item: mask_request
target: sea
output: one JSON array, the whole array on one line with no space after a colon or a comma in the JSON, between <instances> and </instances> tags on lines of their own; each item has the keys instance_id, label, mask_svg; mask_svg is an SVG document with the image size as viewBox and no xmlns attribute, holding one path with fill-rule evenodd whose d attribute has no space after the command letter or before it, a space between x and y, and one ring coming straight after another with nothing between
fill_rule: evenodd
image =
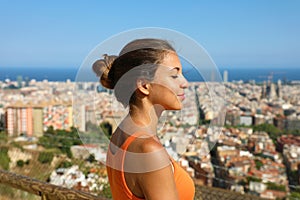
<instances>
[{"instance_id":1,"label":"sea","mask_svg":"<svg viewBox=\"0 0 300 200\"><path fill-rule=\"evenodd\" d=\"M0 81L10 80L15 82L17 79L28 80L34 79L37 81L41 81L45 80L52 81L64 81L68 80L73 81L84 80L81 76L82 74L86 73L85 77L89 77L85 81L93 80L91 81L97 80L97 78L90 69L88 71L73 67L52 67L54 68L46 67L0 67ZM227 71L228 82L241 81L245 82L254 81L257 83L260 83L269 80L276 83L279 79L283 82L291 82L293 81L300 82L300 67L298 68L220 68L216 71L214 76L218 76L223 78L224 71ZM187 80L192 82L203 81L205 80L198 71L194 69L186 70L186 73L183 69L183 73ZM89 78L93 77L92 79Z\"/></svg>"}]
</instances>

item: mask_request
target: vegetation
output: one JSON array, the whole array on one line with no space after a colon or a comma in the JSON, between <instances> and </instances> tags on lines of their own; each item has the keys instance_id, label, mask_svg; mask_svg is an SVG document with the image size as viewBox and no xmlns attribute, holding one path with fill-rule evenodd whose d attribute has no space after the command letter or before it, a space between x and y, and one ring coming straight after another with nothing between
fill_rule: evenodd
<instances>
[{"instance_id":1,"label":"vegetation","mask_svg":"<svg viewBox=\"0 0 300 200\"><path fill-rule=\"evenodd\" d=\"M263 181L259 178L251 176L248 176L247 179L248 183L252 182L250 181L257 182L261 182Z\"/></svg>"},{"instance_id":2,"label":"vegetation","mask_svg":"<svg viewBox=\"0 0 300 200\"><path fill-rule=\"evenodd\" d=\"M300 193L296 192L292 192L289 197L290 200L293 200L300 199Z\"/></svg>"},{"instance_id":3,"label":"vegetation","mask_svg":"<svg viewBox=\"0 0 300 200\"><path fill-rule=\"evenodd\" d=\"M111 199L112 197L111 188L110 190L110 185L107 183L106 185L105 183L102 191L100 195L106 198L107 198Z\"/></svg>"},{"instance_id":4,"label":"vegetation","mask_svg":"<svg viewBox=\"0 0 300 200\"><path fill-rule=\"evenodd\" d=\"M106 137L110 139L110 138L112 134L112 127L110 123L108 122L102 122L100 125L100 127L106 136Z\"/></svg>"},{"instance_id":5,"label":"vegetation","mask_svg":"<svg viewBox=\"0 0 300 200\"><path fill-rule=\"evenodd\" d=\"M206 125L210 124L211 120L199 119L198 124L199 125Z\"/></svg>"},{"instance_id":6,"label":"vegetation","mask_svg":"<svg viewBox=\"0 0 300 200\"><path fill-rule=\"evenodd\" d=\"M298 171L296 170L293 171L287 170L287 174L289 181L290 184L293 185L298 185L299 178ZM300 193L300 190L299 191Z\"/></svg>"},{"instance_id":7,"label":"vegetation","mask_svg":"<svg viewBox=\"0 0 300 200\"><path fill-rule=\"evenodd\" d=\"M0 144L3 143L1 144L6 144L8 140L7 134L3 131L0 131Z\"/></svg>"},{"instance_id":8,"label":"vegetation","mask_svg":"<svg viewBox=\"0 0 300 200\"><path fill-rule=\"evenodd\" d=\"M260 169L263 165L263 164L260 160L256 159L253 161L255 161L256 167L259 171Z\"/></svg>"},{"instance_id":9,"label":"vegetation","mask_svg":"<svg viewBox=\"0 0 300 200\"><path fill-rule=\"evenodd\" d=\"M30 160L26 160L25 163L27 165L31 164L30 163Z\"/></svg>"},{"instance_id":10,"label":"vegetation","mask_svg":"<svg viewBox=\"0 0 300 200\"><path fill-rule=\"evenodd\" d=\"M29 165L30 164L30 160L26 160L26 161L19 159L21 160L18 160L16 164L17 164L17 166L21 168L25 165Z\"/></svg>"},{"instance_id":11,"label":"vegetation","mask_svg":"<svg viewBox=\"0 0 300 200\"><path fill-rule=\"evenodd\" d=\"M278 128L272 124L271 124L263 123L265 124L253 125L248 126L244 125L239 125L235 126L229 125L224 125L225 128L239 128L244 127L249 128L253 128L253 131L262 131L267 132L270 136L270 138L274 141L276 141L277 137L281 137L279 136L284 135L292 134L290 135L300 136L300 131L299 129L289 130L282 130Z\"/></svg>"},{"instance_id":12,"label":"vegetation","mask_svg":"<svg viewBox=\"0 0 300 200\"><path fill-rule=\"evenodd\" d=\"M276 145L276 142L277 138L284 134L286 134L288 133L283 130L281 130L273 125L274 124L269 124L265 123L263 124L247 126L245 125L241 125L235 126L225 125L225 128L239 128L243 127L248 128L253 128L253 131L263 131L269 134L270 137ZM297 134L294 130L293 132L295 136ZM300 129L299 132L300 134Z\"/></svg>"},{"instance_id":13,"label":"vegetation","mask_svg":"<svg viewBox=\"0 0 300 200\"><path fill-rule=\"evenodd\" d=\"M20 149L23 153L24 150L22 145L18 142L12 142L11 141L10 146L13 147Z\"/></svg>"},{"instance_id":14,"label":"vegetation","mask_svg":"<svg viewBox=\"0 0 300 200\"><path fill-rule=\"evenodd\" d=\"M91 163L95 162L96 161L95 156L94 154L90 154L88 158L86 160Z\"/></svg>"},{"instance_id":15,"label":"vegetation","mask_svg":"<svg viewBox=\"0 0 300 200\"><path fill-rule=\"evenodd\" d=\"M286 186L282 185L279 185L275 183L269 182L267 184L267 189L281 191L285 192L286 190Z\"/></svg>"},{"instance_id":16,"label":"vegetation","mask_svg":"<svg viewBox=\"0 0 300 200\"><path fill-rule=\"evenodd\" d=\"M300 130L298 129L294 129L296 130L290 130L285 133L286 134L290 134L296 136L300 136Z\"/></svg>"},{"instance_id":17,"label":"vegetation","mask_svg":"<svg viewBox=\"0 0 300 200\"><path fill-rule=\"evenodd\" d=\"M253 127L253 131L264 131L268 133L270 137L273 141L277 141L275 140L282 135L282 131L276 127L272 124L268 124L264 123L266 124L262 124L254 126Z\"/></svg>"},{"instance_id":18,"label":"vegetation","mask_svg":"<svg viewBox=\"0 0 300 200\"><path fill-rule=\"evenodd\" d=\"M52 152L42 152L39 154L38 161L43 164L50 163L52 162L54 156Z\"/></svg>"},{"instance_id":19,"label":"vegetation","mask_svg":"<svg viewBox=\"0 0 300 200\"><path fill-rule=\"evenodd\" d=\"M5 170L8 170L9 168L10 159L8 155L8 148L6 147L0 147L0 167Z\"/></svg>"},{"instance_id":20,"label":"vegetation","mask_svg":"<svg viewBox=\"0 0 300 200\"><path fill-rule=\"evenodd\" d=\"M62 153L67 155L70 158L74 157L73 156L71 150L70 151L71 146L75 145L79 145L83 144L77 132L76 128L72 127L70 131L62 130L54 130L52 126L48 128L48 129L41 138L39 138L38 144L43 146L47 149L51 149L55 148L59 149Z\"/></svg>"},{"instance_id":21,"label":"vegetation","mask_svg":"<svg viewBox=\"0 0 300 200\"><path fill-rule=\"evenodd\" d=\"M72 166L73 165L72 162L65 161L61 162L58 166L57 169L60 168L68 168Z\"/></svg>"},{"instance_id":22,"label":"vegetation","mask_svg":"<svg viewBox=\"0 0 300 200\"><path fill-rule=\"evenodd\" d=\"M22 160L18 160L16 164L17 164L18 167L22 168L24 165L24 161Z\"/></svg>"}]
</instances>

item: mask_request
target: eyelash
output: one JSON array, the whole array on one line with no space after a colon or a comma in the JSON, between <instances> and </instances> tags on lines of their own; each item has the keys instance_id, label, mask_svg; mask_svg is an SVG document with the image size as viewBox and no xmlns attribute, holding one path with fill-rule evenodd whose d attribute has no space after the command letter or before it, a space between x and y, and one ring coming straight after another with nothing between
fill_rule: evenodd
<instances>
[{"instance_id":1,"label":"eyelash","mask_svg":"<svg viewBox=\"0 0 300 200\"><path fill-rule=\"evenodd\" d=\"M174 76L170 76L173 78L178 78L178 75L172 75Z\"/></svg>"}]
</instances>

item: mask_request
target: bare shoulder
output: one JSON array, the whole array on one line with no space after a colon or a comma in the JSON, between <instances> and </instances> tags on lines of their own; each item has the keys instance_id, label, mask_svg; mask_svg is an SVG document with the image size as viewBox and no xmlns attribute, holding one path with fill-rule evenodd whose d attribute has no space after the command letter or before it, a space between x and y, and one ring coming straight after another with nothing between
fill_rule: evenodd
<instances>
[{"instance_id":1,"label":"bare shoulder","mask_svg":"<svg viewBox=\"0 0 300 200\"><path fill-rule=\"evenodd\" d=\"M156 152L157 151L164 150L164 148L160 142L156 139L153 137L142 137L138 139L137 138L137 142L138 150L142 153Z\"/></svg>"},{"instance_id":2,"label":"bare shoulder","mask_svg":"<svg viewBox=\"0 0 300 200\"><path fill-rule=\"evenodd\" d=\"M134 140L129 146L126 153L125 161L125 165L124 165L128 171L136 173L141 173L153 171L169 166L171 162L170 157L165 149L159 141L153 137L147 137L142 136Z\"/></svg>"},{"instance_id":3,"label":"bare shoulder","mask_svg":"<svg viewBox=\"0 0 300 200\"><path fill-rule=\"evenodd\" d=\"M146 199L156 200L157 199L173 200L178 199L173 173L171 165L171 161L169 156L165 149L159 141L154 137L140 137L134 141L131 148L134 152L134 154L128 153L126 155L126 169L130 169L130 173L125 174L127 183L132 189L136 195L143 197ZM136 187L132 186L136 185ZM138 190L136 189L138 186Z\"/></svg>"}]
</instances>

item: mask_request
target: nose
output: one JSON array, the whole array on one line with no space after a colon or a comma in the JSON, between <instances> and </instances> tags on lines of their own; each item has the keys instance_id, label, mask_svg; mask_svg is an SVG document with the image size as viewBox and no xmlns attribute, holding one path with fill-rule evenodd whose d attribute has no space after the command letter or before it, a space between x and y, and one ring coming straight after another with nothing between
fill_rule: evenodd
<instances>
[{"instance_id":1,"label":"nose","mask_svg":"<svg viewBox=\"0 0 300 200\"><path fill-rule=\"evenodd\" d=\"M182 74L182 80L180 86L180 87L184 89L188 87L188 82L184 76Z\"/></svg>"}]
</instances>

